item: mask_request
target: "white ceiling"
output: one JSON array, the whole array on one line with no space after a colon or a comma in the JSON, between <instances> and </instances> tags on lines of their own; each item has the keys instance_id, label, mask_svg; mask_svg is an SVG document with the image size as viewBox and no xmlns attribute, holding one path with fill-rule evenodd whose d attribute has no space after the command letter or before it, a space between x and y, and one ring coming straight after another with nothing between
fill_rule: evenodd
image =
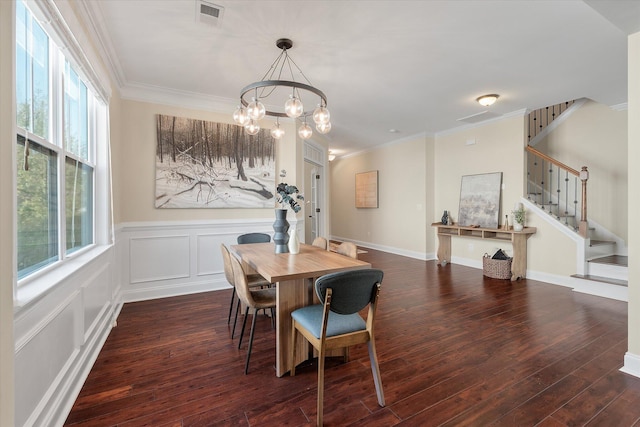
<instances>
[{"instance_id":1,"label":"white ceiling","mask_svg":"<svg viewBox=\"0 0 640 427\"><path fill-rule=\"evenodd\" d=\"M612 0L446 1L324 1L212 0L225 9L218 27L196 21L196 0L79 0L89 19L87 26L93 30L124 98L156 99L160 96L197 100L198 105L233 113L242 87L261 79L279 53L274 42L281 37L292 38L294 45L289 54L315 86L327 95L333 128L327 136L330 148L339 154L356 151L419 134L431 135L469 125L456 119L488 111L498 116L584 97L612 106L627 103L627 34L640 30L640 0ZM487 93L500 93L500 100L490 108L481 107L474 98Z\"/></svg>"}]
</instances>

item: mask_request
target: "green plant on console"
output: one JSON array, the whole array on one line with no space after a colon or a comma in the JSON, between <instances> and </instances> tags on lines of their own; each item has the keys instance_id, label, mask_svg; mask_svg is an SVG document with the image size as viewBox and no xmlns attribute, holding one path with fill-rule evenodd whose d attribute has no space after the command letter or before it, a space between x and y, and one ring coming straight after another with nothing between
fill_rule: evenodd
<instances>
[{"instance_id":1,"label":"green plant on console","mask_svg":"<svg viewBox=\"0 0 640 427\"><path fill-rule=\"evenodd\" d=\"M525 212L524 208L516 210L513 211L513 215L514 221L518 223L519 224L524 225L525 219Z\"/></svg>"}]
</instances>

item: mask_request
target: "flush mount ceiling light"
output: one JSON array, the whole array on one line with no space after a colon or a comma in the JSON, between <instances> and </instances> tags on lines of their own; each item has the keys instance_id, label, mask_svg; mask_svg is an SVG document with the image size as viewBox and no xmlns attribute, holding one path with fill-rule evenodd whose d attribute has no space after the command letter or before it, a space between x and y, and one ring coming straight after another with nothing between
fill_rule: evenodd
<instances>
[{"instance_id":1,"label":"flush mount ceiling light","mask_svg":"<svg viewBox=\"0 0 640 427\"><path fill-rule=\"evenodd\" d=\"M496 102L500 95L496 94L487 94L489 95L484 95L477 98L476 101L480 104L485 107L490 106Z\"/></svg>"},{"instance_id":2,"label":"flush mount ceiling light","mask_svg":"<svg viewBox=\"0 0 640 427\"><path fill-rule=\"evenodd\" d=\"M288 54L288 50L292 48L293 43L290 39L283 38L276 40L276 46L282 51L270 67L261 80L247 85L241 90L240 99L241 104L233 114L234 121L239 125L244 126L249 135L255 135L260 129L258 121L267 116L276 117L276 124L271 133L274 138L279 139L284 135L284 131L280 128L278 117L289 117L299 119L302 123L298 131L299 136L303 139L309 139L313 132L311 128L307 123L307 117L311 116L316 125L316 130L322 134L328 133L331 128L330 115L327 105L327 99L324 93L313 86L301 70ZM273 105L283 105L282 110L267 109L263 102ZM318 106L313 110L305 110L303 99L305 103ZM296 80L294 70L305 81ZM285 80L289 74L289 80Z\"/></svg>"}]
</instances>

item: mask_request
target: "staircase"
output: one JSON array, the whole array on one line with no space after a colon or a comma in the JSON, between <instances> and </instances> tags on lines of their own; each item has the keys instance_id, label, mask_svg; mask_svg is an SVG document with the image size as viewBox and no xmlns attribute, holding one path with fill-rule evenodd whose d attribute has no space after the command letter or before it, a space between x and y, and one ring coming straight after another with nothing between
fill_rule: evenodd
<instances>
[{"instance_id":1,"label":"staircase","mask_svg":"<svg viewBox=\"0 0 640 427\"><path fill-rule=\"evenodd\" d=\"M580 235L584 240L584 266L579 265L576 270L581 273L571 276L577 279L612 286L628 286L628 260L624 246L624 241L593 221L587 221L587 183L589 176L587 166L578 171L536 150L533 146L552 131L558 124L584 103L579 100L560 104L531 112L529 116L529 144L526 148L527 154L527 199L539 210L539 214L546 214L572 232Z\"/></svg>"}]
</instances>

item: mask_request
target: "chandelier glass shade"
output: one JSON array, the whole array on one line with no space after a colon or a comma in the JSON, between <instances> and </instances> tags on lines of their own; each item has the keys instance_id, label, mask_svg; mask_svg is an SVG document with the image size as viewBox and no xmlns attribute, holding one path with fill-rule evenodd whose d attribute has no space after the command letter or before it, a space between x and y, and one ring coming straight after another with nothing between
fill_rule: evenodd
<instances>
[{"instance_id":1,"label":"chandelier glass shade","mask_svg":"<svg viewBox=\"0 0 640 427\"><path fill-rule=\"evenodd\" d=\"M276 123L274 127L271 130L271 135L274 139L278 140L282 138L283 135L284 137L284 131L280 126L278 119L276 119Z\"/></svg>"},{"instance_id":2,"label":"chandelier glass shade","mask_svg":"<svg viewBox=\"0 0 640 427\"><path fill-rule=\"evenodd\" d=\"M314 132L306 122L306 117L311 116L316 124L316 130L320 133L328 133L331 128L329 111L327 107L327 99L324 93L313 86L297 65L288 54L288 50L292 48L293 42L289 39L282 38L277 40L276 45L282 51L270 67L261 80L247 85L241 90L240 99L240 105L233 114L234 123L244 126L247 132L252 135L256 134L260 129L258 121L267 116L276 117L276 123L271 133L274 138L279 139L284 135L284 130L280 128L278 117L288 117L301 120L303 124L298 129L299 136L304 139L310 138ZM304 104L318 106L313 110L305 110ZM281 105L279 109L271 105Z\"/></svg>"}]
</instances>

